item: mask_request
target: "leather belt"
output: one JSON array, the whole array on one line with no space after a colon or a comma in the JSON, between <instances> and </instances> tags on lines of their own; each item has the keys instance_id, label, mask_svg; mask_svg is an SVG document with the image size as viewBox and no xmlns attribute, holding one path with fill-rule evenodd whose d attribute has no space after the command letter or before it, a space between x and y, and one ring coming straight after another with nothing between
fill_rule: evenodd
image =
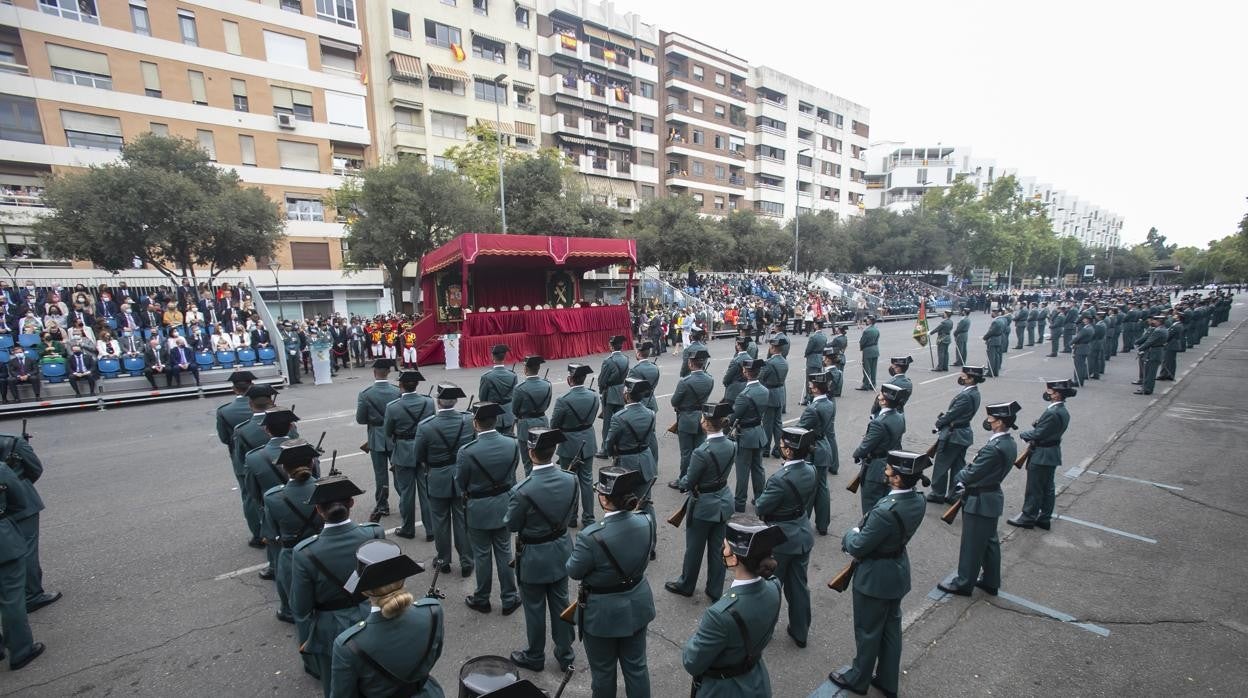
<instances>
[{"instance_id":1,"label":"leather belt","mask_svg":"<svg viewBox=\"0 0 1248 698\"><path fill-rule=\"evenodd\" d=\"M511 489L511 485L501 484L500 485L482 490L476 491L470 491L466 493L467 499L477 499L493 497L506 493Z\"/></svg>"},{"instance_id":2,"label":"leather belt","mask_svg":"<svg viewBox=\"0 0 1248 698\"><path fill-rule=\"evenodd\" d=\"M906 552L906 548L903 547L895 551L887 553L871 552L873 553L867 555L862 559L900 559Z\"/></svg>"},{"instance_id":3,"label":"leather belt","mask_svg":"<svg viewBox=\"0 0 1248 698\"><path fill-rule=\"evenodd\" d=\"M316 605L314 608L318 611L333 611L342 610L355 607L362 603L364 599L346 598L341 599Z\"/></svg>"},{"instance_id":4,"label":"leather belt","mask_svg":"<svg viewBox=\"0 0 1248 698\"><path fill-rule=\"evenodd\" d=\"M761 420L752 420L748 421L742 420L737 423L737 427L740 429L744 429L753 428L761 425Z\"/></svg>"},{"instance_id":5,"label":"leather belt","mask_svg":"<svg viewBox=\"0 0 1248 698\"><path fill-rule=\"evenodd\" d=\"M589 594L609 594L622 593L630 590L636 587L645 577L639 577L639 578L622 582L612 586L602 587L592 586L585 583L584 587Z\"/></svg>"},{"instance_id":6,"label":"leather belt","mask_svg":"<svg viewBox=\"0 0 1248 698\"><path fill-rule=\"evenodd\" d=\"M447 467L454 465L456 461L448 461L450 462L438 463L428 463L427 466L432 469L435 469Z\"/></svg>"},{"instance_id":7,"label":"leather belt","mask_svg":"<svg viewBox=\"0 0 1248 698\"><path fill-rule=\"evenodd\" d=\"M1030 444L1035 448L1048 448L1060 446L1061 441L1054 441L1052 442L1036 443Z\"/></svg>"},{"instance_id":8,"label":"leather belt","mask_svg":"<svg viewBox=\"0 0 1248 698\"><path fill-rule=\"evenodd\" d=\"M578 432L588 430L593 428L595 426L592 424L585 424L581 425L577 425L570 427L566 427L562 429L565 434L571 432Z\"/></svg>"},{"instance_id":9,"label":"leather belt","mask_svg":"<svg viewBox=\"0 0 1248 698\"><path fill-rule=\"evenodd\" d=\"M765 517L763 517L765 522L769 524L776 522L784 522L796 520L805 516L804 510L786 515L776 515Z\"/></svg>"},{"instance_id":10,"label":"leather belt","mask_svg":"<svg viewBox=\"0 0 1248 698\"><path fill-rule=\"evenodd\" d=\"M394 436L395 440L414 440L416 433L414 432L396 432Z\"/></svg>"},{"instance_id":11,"label":"leather belt","mask_svg":"<svg viewBox=\"0 0 1248 698\"><path fill-rule=\"evenodd\" d=\"M758 663L757 659L751 662L747 660L741 664L729 667L712 667L702 674L700 678L704 679L708 678L721 680L735 678L746 674L753 670Z\"/></svg>"},{"instance_id":12,"label":"leather belt","mask_svg":"<svg viewBox=\"0 0 1248 698\"><path fill-rule=\"evenodd\" d=\"M708 493L717 492L728 485L728 481L726 479L698 485L694 488L697 493Z\"/></svg>"},{"instance_id":13,"label":"leather belt","mask_svg":"<svg viewBox=\"0 0 1248 698\"><path fill-rule=\"evenodd\" d=\"M974 487L976 488L969 487L964 490L966 495L978 495L990 492L1001 491L999 484L994 486L986 487Z\"/></svg>"},{"instance_id":14,"label":"leather belt","mask_svg":"<svg viewBox=\"0 0 1248 698\"><path fill-rule=\"evenodd\" d=\"M634 449L622 450L617 450L616 455L620 456L629 455L633 455L642 453L651 449L648 445L644 445L638 447Z\"/></svg>"},{"instance_id":15,"label":"leather belt","mask_svg":"<svg viewBox=\"0 0 1248 698\"><path fill-rule=\"evenodd\" d=\"M537 419L545 417L545 413L535 413L537 414L515 415L515 419Z\"/></svg>"},{"instance_id":16,"label":"leather belt","mask_svg":"<svg viewBox=\"0 0 1248 698\"><path fill-rule=\"evenodd\" d=\"M566 536L567 532L567 528L561 528L553 531L546 535L540 536L526 536L522 534L520 537L521 542L527 545L536 545L554 541Z\"/></svg>"}]
</instances>

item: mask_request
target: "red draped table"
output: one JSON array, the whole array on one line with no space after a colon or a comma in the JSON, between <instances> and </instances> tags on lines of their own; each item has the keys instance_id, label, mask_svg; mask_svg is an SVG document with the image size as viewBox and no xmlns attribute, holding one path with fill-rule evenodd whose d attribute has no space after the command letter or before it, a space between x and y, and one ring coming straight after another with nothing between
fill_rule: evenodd
<instances>
[{"instance_id":1,"label":"red draped table","mask_svg":"<svg viewBox=\"0 0 1248 698\"><path fill-rule=\"evenodd\" d=\"M511 359L515 361L527 355L538 354L549 360L578 357L607 351L609 337L622 334L626 339L625 348L631 348L631 319L626 305L524 311L474 312L465 316L460 344L460 366L475 367L493 365L490 348L499 343L508 345Z\"/></svg>"}]
</instances>

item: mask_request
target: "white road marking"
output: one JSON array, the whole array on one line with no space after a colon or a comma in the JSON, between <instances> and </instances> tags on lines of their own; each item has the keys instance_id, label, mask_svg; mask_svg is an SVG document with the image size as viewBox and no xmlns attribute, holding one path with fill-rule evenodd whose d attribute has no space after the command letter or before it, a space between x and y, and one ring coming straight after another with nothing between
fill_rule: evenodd
<instances>
[{"instance_id":1,"label":"white road marking","mask_svg":"<svg viewBox=\"0 0 1248 698\"><path fill-rule=\"evenodd\" d=\"M960 375L960 372L955 373L951 371L950 373L926 380L921 382L920 384L923 385L929 384L937 381Z\"/></svg>"},{"instance_id":2,"label":"white road marking","mask_svg":"<svg viewBox=\"0 0 1248 698\"><path fill-rule=\"evenodd\" d=\"M997 597L1040 613L1060 621L1071 624L1082 629L1107 638L1110 634L1109 629L1090 623L1081 623L1073 616L1050 608L1004 591L999 591Z\"/></svg>"},{"instance_id":3,"label":"white road marking","mask_svg":"<svg viewBox=\"0 0 1248 698\"><path fill-rule=\"evenodd\" d=\"M1071 517L1063 514L1064 515L1054 515L1054 520L1060 520L1067 521L1105 532L1152 544L1159 542L1155 539L1139 535L1113 528Z\"/></svg>"},{"instance_id":4,"label":"white road marking","mask_svg":"<svg viewBox=\"0 0 1248 698\"><path fill-rule=\"evenodd\" d=\"M1127 481L1154 486L1160 488L1176 491L1183 491L1183 487L1174 486L1152 481L1131 477L1102 472L1087 470L1086 472L1102 477L1112 478Z\"/></svg>"}]
</instances>

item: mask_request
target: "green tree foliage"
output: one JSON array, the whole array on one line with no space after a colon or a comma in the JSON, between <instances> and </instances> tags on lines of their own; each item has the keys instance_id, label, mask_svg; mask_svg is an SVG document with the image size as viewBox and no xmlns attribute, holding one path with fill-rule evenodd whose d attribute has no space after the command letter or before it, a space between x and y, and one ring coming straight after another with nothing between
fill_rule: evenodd
<instances>
[{"instance_id":1,"label":"green tree foliage","mask_svg":"<svg viewBox=\"0 0 1248 698\"><path fill-rule=\"evenodd\" d=\"M284 221L276 203L267 198L260 189L244 186L235 172L214 166L206 153L190 141L147 134L124 145L120 161L49 178L43 198L52 211L34 225L39 242L51 257L88 260L111 272L131 267L134 257L172 279L182 275L194 277L196 267L207 267L210 280L226 270L240 268L248 258L269 256L283 237Z\"/></svg>"},{"instance_id":2,"label":"green tree foliage","mask_svg":"<svg viewBox=\"0 0 1248 698\"><path fill-rule=\"evenodd\" d=\"M535 156L522 159L507 166L505 170L507 215L509 232L540 235L564 235L588 237L611 237L617 232L621 223L621 215L616 209L594 202L576 174L567 166L562 153L555 149L544 149Z\"/></svg>"},{"instance_id":3,"label":"green tree foliage","mask_svg":"<svg viewBox=\"0 0 1248 698\"><path fill-rule=\"evenodd\" d=\"M684 268L690 265L704 269L714 268L720 262L723 250L731 248L732 240L718 225L699 215L699 206L690 196L654 198L642 204L625 236L637 238L639 262L642 266L658 266L667 270Z\"/></svg>"},{"instance_id":4,"label":"green tree foliage","mask_svg":"<svg viewBox=\"0 0 1248 698\"><path fill-rule=\"evenodd\" d=\"M1159 260L1169 260L1178 248L1177 244L1166 245L1166 236L1161 234L1156 227L1151 227L1146 235L1145 244L1152 248L1155 258Z\"/></svg>"},{"instance_id":5,"label":"green tree foliage","mask_svg":"<svg viewBox=\"0 0 1248 698\"><path fill-rule=\"evenodd\" d=\"M454 172L433 170L413 158L404 158L392 163L368 170L336 192L334 202L340 211L348 212L347 237L349 248L345 263L348 269L384 267L391 284L397 305L402 297L403 268L461 233L493 230L497 223L494 211L477 197L472 183Z\"/></svg>"},{"instance_id":6,"label":"green tree foliage","mask_svg":"<svg viewBox=\"0 0 1248 698\"><path fill-rule=\"evenodd\" d=\"M719 251L720 259L716 268L739 271L755 271L770 266L779 266L790 260L793 241L791 233L782 230L779 225L770 219L761 217L749 211L737 210L717 221L712 222L732 243Z\"/></svg>"},{"instance_id":7,"label":"green tree foliage","mask_svg":"<svg viewBox=\"0 0 1248 698\"><path fill-rule=\"evenodd\" d=\"M491 198L496 203L498 199L499 145L497 131L488 125L478 124L468 127L468 140L467 144L451 147L445 151L444 156L454 164L458 172L472 182L478 193L484 198ZM504 168L527 159L528 154L504 142L502 149Z\"/></svg>"}]
</instances>

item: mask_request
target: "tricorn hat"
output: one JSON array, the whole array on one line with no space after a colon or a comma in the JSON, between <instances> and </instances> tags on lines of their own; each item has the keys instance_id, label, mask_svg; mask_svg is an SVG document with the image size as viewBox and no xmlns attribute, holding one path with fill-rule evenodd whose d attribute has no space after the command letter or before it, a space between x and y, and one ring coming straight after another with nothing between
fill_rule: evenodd
<instances>
[{"instance_id":1,"label":"tricorn hat","mask_svg":"<svg viewBox=\"0 0 1248 698\"><path fill-rule=\"evenodd\" d=\"M918 453L901 450L893 450L888 452L886 463L897 473L907 475L921 474L924 469L932 465L932 460L925 454Z\"/></svg>"},{"instance_id":2,"label":"tricorn hat","mask_svg":"<svg viewBox=\"0 0 1248 698\"><path fill-rule=\"evenodd\" d=\"M480 420L495 418L505 413L505 409L496 402L478 402L470 408L475 419Z\"/></svg>"},{"instance_id":3,"label":"tricorn hat","mask_svg":"<svg viewBox=\"0 0 1248 698\"><path fill-rule=\"evenodd\" d=\"M401 371L398 375L398 379L400 383L417 383L422 382L424 378L420 371L412 369Z\"/></svg>"},{"instance_id":4,"label":"tricorn hat","mask_svg":"<svg viewBox=\"0 0 1248 698\"><path fill-rule=\"evenodd\" d=\"M895 366L902 368L907 368L913 361L912 356L906 356L904 357L894 357L890 358L890 363Z\"/></svg>"},{"instance_id":5,"label":"tricorn hat","mask_svg":"<svg viewBox=\"0 0 1248 698\"><path fill-rule=\"evenodd\" d=\"M651 386L649 382L640 378L626 378L624 382L624 393L632 396L637 399L642 399L648 396L651 391Z\"/></svg>"},{"instance_id":6,"label":"tricorn hat","mask_svg":"<svg viewBox=\"0 0 1248 698\"><path fill-rule=\"evenodd\" d=\"M752 359L752 360L743 362L742 366L747 369L753 371L759 371L762 367L766 365L766 361L763 359Z\"/></svg>"},{"instance_id":7,"label":"tricorn hat","mask_svg":"<svg viewBox=\"0 0 1248 698\"><path fill-rule=\"evenodd\" d=\"M787 540L787 536L779 526L766 524L756 517L743 514L734 514L727 523L725 539L734 555L741 557L750 557L759 558L768 556L775 547Z\"/></svg>"},{"instance_id":8,"label":"tricorn hat","mask_svg":"<svg viewBox=\"0 0 1248 698\"><path fill-rule=\"evenodd\" d=\"M900 400L905 389L892 383L885 383L880 386L880 391L885 397L891 401L895 401Z\"/></svg>"},{"instance_id":9,"label":"tricorn hat","mask_svg":"<svg viewBox=\"0 0 1248 698\"><path fill-rule=\"evenodd\" d=\"M350 499L365 492L359 488L345 475L330 475L316 481L312 494L305 503L314 505Z\"/></svg>"},{"instance_id":10,"label":"tricorn hat","mask_svg":"<svg viewBox=\"0 0 1248 698\"><path fill-rule=\"evenodd\" d=\"M802 457L808 454L815 441L815 433L810 430L795 426L791 427L784 427L780 439L781 445L792 449L796 451L798 456Z\"/></svg>"},{"instance_id":11,"label":"tricorn hat","mask_svg":"<svg viewBox=\"0 0 1248 698\"><path fill-rule=\"evenodd\" d=\"M539 355L531 355L525 357L524 364L527 368L531 368L535 369L545 362L545 359Z\"/></svg>"},{"instance_id":12,"label":"tricorn hat","mask_svg":"<svg viewBox=\"0 0 1248 698\"><path fill-rule=\"evenodd\" d=\"M260 425L264 427L288 427L299 419L294 412L288 409L279 408L266 411Z\"/></svg>"},{"instance_id":13,"label":"tricorn hat","mask_svg":"<svg viewBox=\"0 0 1248 698\"><path fill-rule=\"evenodd\" d=\"M289 439L280 444L280 452L276 461L278 465L287 466L297 466L309 464L320 455L315 446L303 439Z\"/></svg>"},{"instance_id":14,"label":"tricorn hat","mask_svg":"<svg viewBox=\"0 0 1248 698\"><path fill-rule=\"evenodd\" d=\"M578 379L582 379L586 376L593 373L592 369L589 365L572 363L568 365L568 373Z\"/></svg>"},{"instance_id":15,"label":"tricorn hat","mask_svg":"<svg viewBox=\"0 0 1248 698\"><path fill-rule=\"evenodd\" d=\"M622 335L616 335L609 338L609 345L614 348L618 349L624 342L626 338Z\"/></svg>"},{"instance_id":16,"label":"tricorn hat","mask_svg":"<svg viewBox=\"0 0 1248 698\"><path fill-rule=\"evenodd\" d=\"M505 355L509 350L508 345L504 344L497 344L492 346L491 350L491 354L495 356L501 355Z\"/></svg>"},{"instance_id":17,"label":"tricorn hat","mask_svg":"<svg viewBox=\"0 0 1248 698\"><path fill-rule=\"evenodd\" d=\"M710 354L708 350L704 349L698 349L691 353L689 357L696 360L705 360L710 358Z\"/></svg>"},{"instance_id":18,"label":"tricorn hat","mask_svg":"<svg viewBox=\"0 0 1248 698\"><path fill-rule=\"evenodd\" d=\"M532 450L542 450L553 448L559 444L568 440L561 429L534 428L529 430L527 440L527 447Z\"/></svg>"},{"instance_id":19,"label":"tricorn hat","mask_svg":"<svg viewBox=\"0 0 1248 698\"><path fill-rule=\"evenodd\" d=\"M632 470L616 466L609 466L599 470L599 478L594 487L595 491L601 494L609 496L615 494L635 491L645 480L640 470Z\"/></svg>"},{"instance_id":20,"label":"tricorn hat","mask_svg":"<svg viewBox=\"0 0 1248 698\"><path fill-rule=\"evenodd\" d=\"M709 419L722 419L732 414L733 409L732 404L726 401L722 401L715 403L705 403L702 407L702 412L703 416Z\"/></svg>"},{"instance_id":21,"label":"tricorn hat","mask_svg":"<svg viewBox=\"0 0 1248 698\"><path fill-rule=\"evenodd\" d=\"M396 367L394 359L382 358L374 361L371 367L375 370L390 370Z\"/></svg>"},{"instance_id":22,"label":"tricorn hat","mask_svg":"<svg viewBox=\"0 0 1248 698\"><path fill-rule=\"evenodd\" d=\"M962 373L976 379L977 381L983 383L986 379L986 371L984 366L977 366L963 365L961 369Z\"/></svg>"},{"instance_id":23,"label":"tricorn hat","mask_svg":"<svg viewBox=\"0 0 1248 698\"><path fill-rule=\"evenodd\" d=\"M397 544L390 540L367 540L357 548L356 555L357 566L342 587L349 593L353 594L383 587L424 571L421 565L403 553Z\"/></svg>"},{"instance_id":24,"label":"tricorn hat","mask_svg":"<svg viewBox=\"0 0 1248 698\"><path fill-rule=\"evenodd\" d=\"M256 377L252 372L245 370L233 371L227 378L227 381L231 383L244 383L256 381Z\"/></svg>"},{"instance_id":25,"label":"tricorn hat","mask_svg":"<svg viewBox=\"0 0 1248 698\"><path fill-rule=\"evenodd\" d=\"M444 382L438 384L436 388L436 398L440 400L461 399L465 397L465 394L461 388L453 383Z\"/></svg>"},{"instance_id":26,"label":"tricorn hat","mask_svg":"<svg viewBox=\"0 0 1248 698\"><path fill-rule=\"evenodd\" d=\"M988 416L1000 418L1013 417L1021 411L1021 405L1016 401L1012 401L1008 403L1000 403L987 405L985 409Z\"/></svg>"},{"instance_id":27,"label":"tricorn hat","mask_svg":"<svg viewBox=\"0 0 1248 698\"><path fill-rule=\"evenodd\" d=\"M268 384L258 384L251 387L245 394L248 399L264 397L275 397L278 393L277 389L273 386Z\"/></svg>"}]
</instances>

